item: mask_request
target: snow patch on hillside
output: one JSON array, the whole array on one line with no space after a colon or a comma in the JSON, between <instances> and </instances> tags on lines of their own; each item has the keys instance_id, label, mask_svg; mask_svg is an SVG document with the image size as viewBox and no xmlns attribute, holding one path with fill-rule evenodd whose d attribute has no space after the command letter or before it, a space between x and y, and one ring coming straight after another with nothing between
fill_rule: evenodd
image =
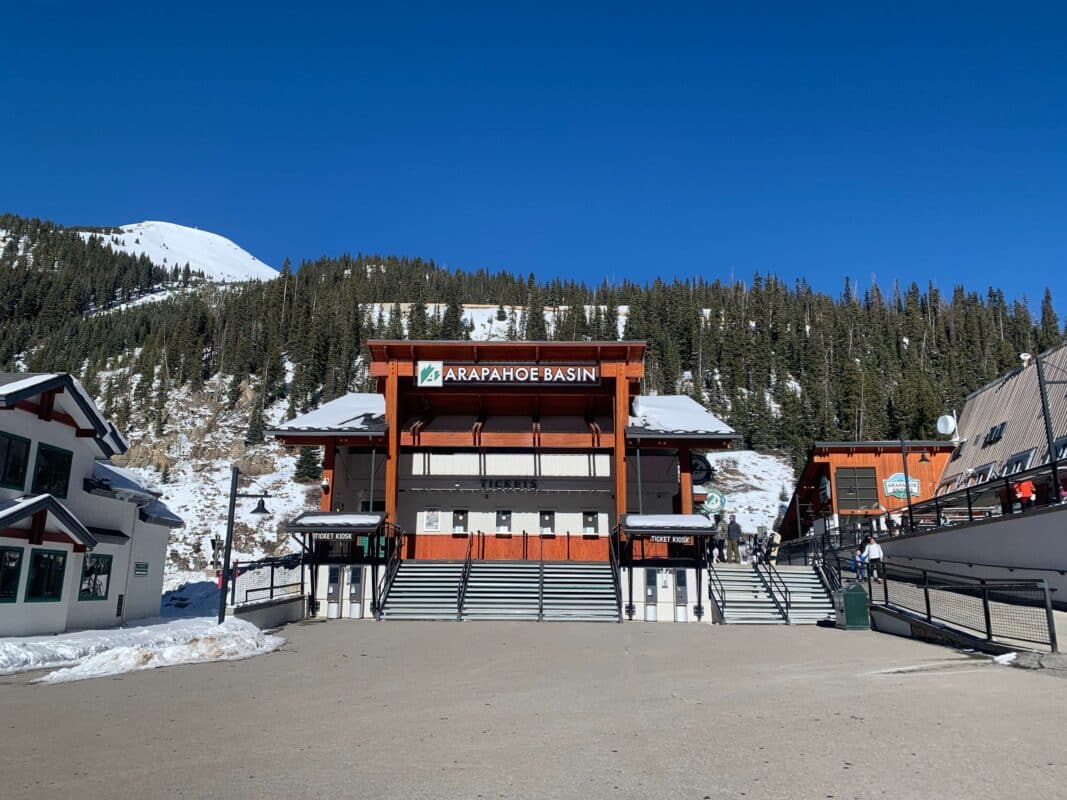
<instances>
[{"instance_id":1,"label":"snow patch on hillside","mask_svg":"<svg viewBox=\"0 0 1067 800\"><path fill-rule=\"evenodd\" d=\"M144 254L156 265L164 268L183 267L188 263L191 270L203 272L209 281L226 283L253 280L269 280L277 276L277 271L223 236L194 228L161 221L147 221L120 227L121 233L106 234L79 232L84 239L95 238L103 245L117 251L137 256Z\"/></svg>"},{"instance_id":2,"label":"snow patch on hillside","mask_svg":"<svg viewBox=\"0 0 1067 800\"><path fill-rule=\"evenodd\" d=\"M525 314L525 306L504 306L505 320L498 320L499 305L469 303L463 305L463 318L470 331L470 339L477 341L502 341L508 339L509 324L513 324L517 335L521 340ZM375 320L379 314L386 325L391 320L394 303L374 303L369 306L369 313ZM628 316L628 306L622 305L618 307L617 326L617 338L622 339ZM544 308L546 327L549 337L555 338L556 308ZM427 318L432 319L443 315L447 304L439 303L427 303ZM402 325L406 336L407 318L411 303L399 303L400 311L403 316ZM596 307L587 304L584 308L587 320L591 325ZM568 306L558 306L559 313L568 310ZM607 307L601 304L600 310L602 314L606 313Z\"/></svg>"},{"instance_id":3,"label":"snow patch on hillside","mask_svg":"<svg viewBox=\"0 0 1067 800\"><path fill-rule=\"evenodd\" d=\"M784 503L780 498L783 487L788 496L792 493L795 480L794 471L786 458L778 455L760 453L749 450L708 453L707 457L716 474L713 485L725 493L727 514L735 514L745 533L756 533L759 526L765 526L769 533Z\"/></svg>"}]
</instances>

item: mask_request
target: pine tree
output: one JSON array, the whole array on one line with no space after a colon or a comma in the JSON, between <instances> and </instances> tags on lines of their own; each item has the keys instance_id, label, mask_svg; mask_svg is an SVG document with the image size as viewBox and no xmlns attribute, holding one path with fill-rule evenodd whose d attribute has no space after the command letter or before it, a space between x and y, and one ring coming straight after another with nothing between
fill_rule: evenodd
<instances>
[{"instance_id":1,"label":"pine tree","mask_svg":"<svg viewBox=\"0 0 1067 800\"><path fill-rule=\"evenodd\" d=\"M257 401L253 405L246 437L246 442L250 444L260 444L264 442L264 423L261 402Z\"/></svg>"},{"instance_id":2,"label":"pine tree","mask_svg":"<svg viewBox=\"0 0 1067 800\"><path fill-rule=\"evenodd\" d=\"M309 483L318 481L322 474L320 447L301 447L294 472L294 479L299 482Z\"/></svg>"}]
</instances>

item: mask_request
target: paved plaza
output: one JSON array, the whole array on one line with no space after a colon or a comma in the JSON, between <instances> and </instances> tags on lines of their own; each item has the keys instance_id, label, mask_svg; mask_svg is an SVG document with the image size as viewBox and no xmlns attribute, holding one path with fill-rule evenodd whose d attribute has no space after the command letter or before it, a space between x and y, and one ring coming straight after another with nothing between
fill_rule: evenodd
<instances>
[{"instance_id":1,"label":"paved plaza","mask_svg":"<svg viewBox=\"0 0 1067 800\"><path fill-rule=\"evenodd\" d=\"M318 622L292 625L281 632L290 642L277 653L245 661L171 668L56 686L32 685L32 674L0 678L0 772L4 798L400 797L405 798L950 798L1063 796L1067 786L1067 759L1062 734L1067 708L1067 684L1048 673L1002 667L941 648L879 634L807 627L608 624Z\"/></svg>"}]
</instances>

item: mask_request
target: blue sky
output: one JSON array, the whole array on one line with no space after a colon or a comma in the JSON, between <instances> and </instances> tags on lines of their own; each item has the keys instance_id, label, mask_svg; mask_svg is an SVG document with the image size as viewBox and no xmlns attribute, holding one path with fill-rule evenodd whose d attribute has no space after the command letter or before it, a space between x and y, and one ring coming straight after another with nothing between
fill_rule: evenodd
<instances>
[{"instance_id":1,"label":"blue sky","mask_svg":"<svg viewBox=\"0 0 1067 800\"><path fill-rule=\"evenodd\" d=\"M837 293L848 274L861 285L932 280L946 291L958 282L980 291L992 283L1036 301L1050 284L1061 312L1067 312L1067 11L1063 4L917 4L795 3L459 3L275 6L268 4L95 5L54 3L6 9L0 68L6 79L0 122L0 209L72 224L114 224L161 218L226 234L270 264L356 250L421 255L452 266L500 268L597 280L700 274L710 278L772 272Z\"/></svg>"}]
</instances>

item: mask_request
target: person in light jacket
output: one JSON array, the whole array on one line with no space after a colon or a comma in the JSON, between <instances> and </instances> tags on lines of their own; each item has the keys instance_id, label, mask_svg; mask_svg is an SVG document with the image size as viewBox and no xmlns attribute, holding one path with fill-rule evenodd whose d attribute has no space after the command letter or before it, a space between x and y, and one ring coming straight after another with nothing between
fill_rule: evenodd
<instances>
[{"instance_id":1,"label":"person in light jacket","mask_svg":"<svg viewBox=\"0 0 1067 800\"><path fill-rule=\"evenodd\" d=\"M883 551L872 534L867 540L866 546L862 554L862 559L867 566L871 579L876 583L881 583Z\"/></svg>"}]
</instances>

